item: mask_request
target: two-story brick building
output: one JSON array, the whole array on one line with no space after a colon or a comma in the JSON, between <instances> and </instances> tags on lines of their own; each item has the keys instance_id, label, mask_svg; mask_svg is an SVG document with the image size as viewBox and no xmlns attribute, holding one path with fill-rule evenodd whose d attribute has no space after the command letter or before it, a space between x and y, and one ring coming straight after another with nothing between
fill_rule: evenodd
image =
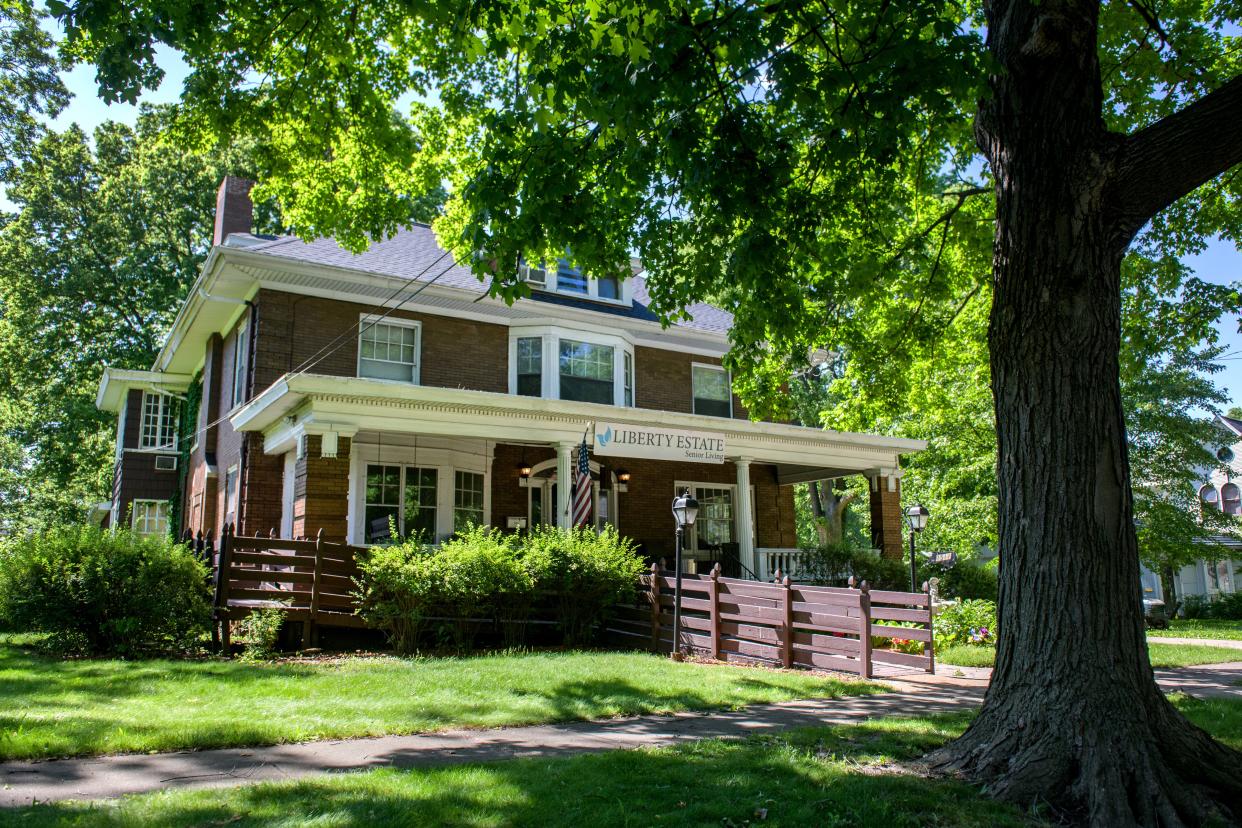
<instances>
[{"instance_id":1,"label":"two-story brick building","mask_svg":"<svg viewBox=\"0 0 1242 828\"><path fill-rule=\"evenodd\" d=\"M471 522L516 529L546 523L568 525L572 453L584 438L591 447L592 522L613 524L655 556L672 550L671 500L682 487L692 488L703 507L688 540L690 556L709 560L734 551L747 571L759 573L796 542L792 483L858 473L871 479L874 542L888 554L900 555L899 455L923 448L923 442L748 420L721 365L732 317L718 308L696 304L687 319L665 328L649 309L644 276L636 262L631 278L591 278L564 264L525 272L533 296L510 305L486 295L485 285L439 246L430 227L415 225L354 255L327 238L312 242L252 235L248 182L230 178L221 186L213 248L150 371L105 370L98 405L118 414L117 464L110 519L146 530L218 530L231 522L241 534L315 535L364 544L388 537L390 521L401 531L441 539ZM197 402L196 425L177 437L178 411Z\"/></svg>"}]
</instances>

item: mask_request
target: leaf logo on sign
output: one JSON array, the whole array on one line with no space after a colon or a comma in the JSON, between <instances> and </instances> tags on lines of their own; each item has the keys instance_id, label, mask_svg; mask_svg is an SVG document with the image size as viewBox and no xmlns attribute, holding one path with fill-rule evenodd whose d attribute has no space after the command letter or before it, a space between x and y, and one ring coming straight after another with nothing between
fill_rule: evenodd
<instances>
[{"instance_id":1,"label":"leaf logo on sign","mask_svg":"<svg viewBox=\"0 0 1242 828\"><path fill-rule=\"evenodd\" d=\"M613 432L610 426L602 433L596 433L596 440L599 446L606 446L612 439Z\"/></svg>"}]
</instances>

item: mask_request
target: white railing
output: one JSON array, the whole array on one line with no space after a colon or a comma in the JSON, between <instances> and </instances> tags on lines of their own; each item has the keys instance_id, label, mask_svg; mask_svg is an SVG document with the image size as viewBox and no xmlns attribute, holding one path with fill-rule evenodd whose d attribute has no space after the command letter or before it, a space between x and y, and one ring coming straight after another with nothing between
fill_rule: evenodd
<instances>
[{"instance_id":1,"label":"white railing","mask_svg":"<svg viewBox=\"0 0 1242 828\"><path fill-rule=\"evenodd\" d=\"M787 575L796 582L802 574L806 552L796 548L757 548L756 553L759 579L763 581L772 581L778 569L783 575Z\"/></svg>"}]
</instances>

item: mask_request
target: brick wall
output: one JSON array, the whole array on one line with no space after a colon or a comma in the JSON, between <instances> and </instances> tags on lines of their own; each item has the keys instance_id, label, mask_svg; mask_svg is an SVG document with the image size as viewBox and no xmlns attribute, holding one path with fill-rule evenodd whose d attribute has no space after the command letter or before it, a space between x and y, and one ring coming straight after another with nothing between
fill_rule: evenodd
<instances>
[{"instance_id":1,"label":"brick wall","mask_svg":"<svg viewBox=\"0 0 1242 828\"><path fill-rule=\"evenodd\" d=\"M373 306L262 289L257 300L259 311L259 340L256 350L254 388L260 392L284 374L296 370L323 348L345 333L339 347L310 369L313 373L352 377L357 375L358 325L361 314L374 312ZM420 321L422 328L420 379L423 385L507 393L508 387L508 330L506 326L432 315L403 309L392 312L392 318Z\"/></svg>"},{"instance_id":2,"label":"brick wall","mask_svg":"<svg viewBox=\"0 0 1242 828\"><path fill-rule=\"evenodd\" d=\"M177 495L179 487L179 472L159 470L155 468L156 453L138 451L141 431L143 395L142 389L130 389L126 399L125 428L121 443L126 450L114 469L113 498L118 505L119 525L130 526L132 502L136 499L151 500L170 500Z\"/></svg>"},{"instance_id":3,"label":"brick wall","mask_svg":"<svg viewBox=\"0 0 1242 828\"><path fill-rule=\"evenodd\" d=\"M298 459L295 468L293 523L293 537L314 538L322 528L327 541L343 542L347 540L348 490L349 462L351 443L349 438L339 438L337 458L329 458L321 456L321 438L316 435L307 436L307 448L305 456Z\"/></svg>"},{"instance_id":4,"label":"brick wall","mask_svg":"<svg viewBox=\"0 0 1242 828\"><path fill-rule=\"evenodd\" d=\"M243 446L246 442L245 435L235 431L228 419L223 419L216 428L214 448L218 480L215 495L215 516L214 534L218 537L228 512L226 502L226 481L228 469L233 466L238 466L239 479L237 521L245 512L245 502L249 494L243 485L245 473L243 467ZM232 403L234 362L237 352L237 341L238 327L236 326L222 338L220 346L219 375L216 385L215 403L217 411L217 418L226 417L233 407ZM244 533L244 527L239 526L238 531Z\"/></svg>"},{"instance_id":5,"label":"brick wall","mask_svg":"<svg viewBox=\"0 0 1242 828\"><path fill-rule=\"evenodd\" d=\"M872 533L872 546L880 551L883 557L901 561L904 553L903 540L904 525L901 508L900 481L896 481L895 491L888 491L887 477L881 477L871 482L870 497L870 509Z\"/></svg>"},{"instance_id":6,"label":"brick wall","mask_svg":"<svg viewBox=\"0 0 1242 828\"><path fill-rule=\"evenodd\" d=\"M686 413L693 413L692 363L719 365L721 361L717 358L685 354L677 351L638 346L635 350L635 401L636 407ZM733 400L733 416L737 419L746 419L748 414L735 394Z\"/></svg>"}]
</instances>

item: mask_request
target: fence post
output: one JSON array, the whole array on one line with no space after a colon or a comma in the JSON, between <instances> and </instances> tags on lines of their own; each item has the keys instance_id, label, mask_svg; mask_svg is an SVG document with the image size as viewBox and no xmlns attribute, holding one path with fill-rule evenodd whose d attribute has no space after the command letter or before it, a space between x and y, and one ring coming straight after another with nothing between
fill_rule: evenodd
<instances>
[{"instance_id":1,"label":"fence post","mask_svg":"<svg viewBox=\"0 0 1242 828\"><path fill-rule=\"evenodd\" d=\"M219 624L221 646L224 653L228 656L231 646L231 633L228 609L228 596L230 579L229 574L231 562L233 526L227 523L223 528L220 539L216 576L215 605L217 620Z\"/></svg>"},{"instance_id":2,"label":"fence post","mask_svg":"<svg viewBox=\"0 0 1242 828\"><path fill-rule=\"evenodd\" d=\"M934 621L934 610L931 592L929 582L925 581L922 585L922 589L927 598L927 622L926 626L929 636L929 641L924 643L924 655L928 657L929 661L927 673L935 674L934 633L933 627Z\"/></svg>"},{"instance_id":3,"label":"fence post","mask_svg":"<svg viewBox=\"0 0 1242 828\"><path fill-rule=\"evenodd\" d=\"M793 665L793 626L793 613L790 580L788 574L782 577L779 568L777 574L777 582L783 587L782 594L783 606L781 655L782 663L785 668L791 669Z\"/></svg>"},{"instance_id":4,"label":"fence post","mask_svg":"<svg viewBox=\"0 0 1242 828\"><path fill-rule=\"evenodd\" d=\"M323 530L321 527L317 534L315 544L312 590L308 619L304 625L303 630L304 645L311 646L317 643L318 634L317 617L319 609L323 563Z\"/></svg>"},{"instance_id":5,"label":"fence post","mask_svg":"<svg viewBox=\"0 0 1242 828\"><path fill-rule=\"evenodd\" d=\"M649 591L651 606L651 651L658 653L660 649L660 586L659 582L661 567L657 561L651 564Z\"/></svg>"},{"instance_id":6,"label":"fence post","mask_svg":"<svg viewBox=\"0 0 1242 828\"><path fill-rule=\"evenodd\" d=\"M867 679L872 678L872 649L870 628L871 624L871 601L868 582L864 580L859 586L860 622L860 642L859 665L860 677Z\"/></svg>"},{"instance_id":7,"label":"fence post","mask_svg":"<svg viewBox=\"0 0 1242 828\"><path fill-rule=\"evenodd\" d=\"M720 660L720 624L719 593L721 569L720 563L716 563L711 570L709 584L710 616L710 648L712 660Z\"/></svg>"}]
</instances>

